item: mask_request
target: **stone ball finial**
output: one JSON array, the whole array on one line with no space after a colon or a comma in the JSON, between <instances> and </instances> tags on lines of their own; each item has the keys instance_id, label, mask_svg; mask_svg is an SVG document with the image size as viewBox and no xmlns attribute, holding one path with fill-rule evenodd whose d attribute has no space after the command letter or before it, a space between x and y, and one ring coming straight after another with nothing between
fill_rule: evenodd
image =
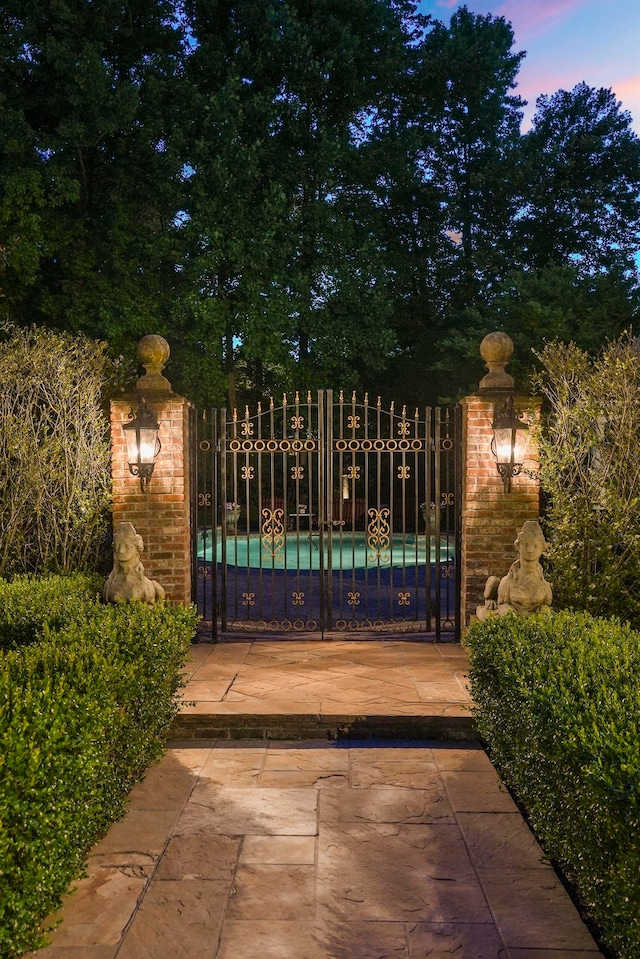
<instances>
[{"instance_id":1,"label":"stone ball finial","mask_svg":"<svg viewBox=\"0 0 640 959\"><path fill-rule=\"evenodd\" d=\"M162 336L155 334L150 334L143 337L137 345L137 357L145 369L145 374L138 379L136 389L141 392L172 392L171 383L161 374L170 355L170 346Z\"/></svg>"},{"instance_id":2,"label":"stone ball finial","mask_svg":"<svg viewBox=\"0 0 640 959\"><path fill-rule=\"evenodd\" d=\"M501 390L514 388L514 381L512 376L504 370L514 351L514 344L510 337L504 332L496 331L485 336L480 345L480 353L486 364L488 372L480 382L479 386L480 390Z\"/></svg>"}]
</instances>

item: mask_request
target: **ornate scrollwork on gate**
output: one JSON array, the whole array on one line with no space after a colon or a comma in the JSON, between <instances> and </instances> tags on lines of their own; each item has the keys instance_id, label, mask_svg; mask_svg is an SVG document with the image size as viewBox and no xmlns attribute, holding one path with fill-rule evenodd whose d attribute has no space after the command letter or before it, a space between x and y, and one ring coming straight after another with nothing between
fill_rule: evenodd
<instances>
[{"instance_id":1,"label":"ornate scrollwork on gate","mask_svg":"<svg viewBox=\"0 0 640 959\"><path fill-rule=\"evenodd\" d=\"M285 541L284 520L284 512L282 508L277 508L273 510L266 508L262 509L263 522L261 530L262 534L262 540L264 551L264 557L267 561L280 562L284 562L284 555L283 550Z\"/></svg>"},{"instance_id":2,"label":"ornate scrollwork on gate","mask_svg":"<svg viewBox=\"0 0 640 959\"><path fill-rule=\"evenodd\" d=\"M367 528L367 547L369 551L368 557L370 561L388 562L389 558L390 538L390 525L389 523L390 511L388 507L384 507L378 510L372 507L368 511L368 516L371 518Z\"/></svg>"}]
</instances>

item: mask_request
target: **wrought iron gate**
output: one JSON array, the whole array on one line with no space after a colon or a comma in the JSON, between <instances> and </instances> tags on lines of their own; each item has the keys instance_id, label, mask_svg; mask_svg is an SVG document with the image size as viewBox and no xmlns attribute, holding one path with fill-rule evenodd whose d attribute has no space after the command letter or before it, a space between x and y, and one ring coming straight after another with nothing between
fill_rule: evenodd
<instances>
[{"instance_id":1,"label":"wrought iron gate","mask_svg":"<svg viewBox=\"0 0 640 959\"><path fill-rule=\"evenodd\" d=\"M459 638L458 532L460 420L457 408L427 408L408 415L406 408L383 410L381 403L322 391L267 407L228 416L224 409L199 417L195 429L194 583L194 600L214 636L231 631L334 635L363 631L415 633L433 637Z\"/></svg>"}]
</instances>

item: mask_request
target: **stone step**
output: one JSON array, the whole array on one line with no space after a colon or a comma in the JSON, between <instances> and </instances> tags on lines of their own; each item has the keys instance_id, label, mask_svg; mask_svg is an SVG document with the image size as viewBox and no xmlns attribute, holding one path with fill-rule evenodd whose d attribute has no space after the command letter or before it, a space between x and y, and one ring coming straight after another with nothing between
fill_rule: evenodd
<instances>
[{"instance_id":1,"label":"stone step","mask_svg":"<svg viewBox=\"0 0 640 959\"><path fill-rule=\"evenodd\" d=\"M168 735L171 740L253 739L260 740L320 740L335 741L352 739L363 740L377 739L388 740L408 739L424 741L461 741L478 740L471 715L443 715L439 713L428 715L366 715L360 714L326 715L274 713L257 714L252 712L239 714L212 713L208 714L180 714L174 722Z\"/></svg>"}]
</instances>

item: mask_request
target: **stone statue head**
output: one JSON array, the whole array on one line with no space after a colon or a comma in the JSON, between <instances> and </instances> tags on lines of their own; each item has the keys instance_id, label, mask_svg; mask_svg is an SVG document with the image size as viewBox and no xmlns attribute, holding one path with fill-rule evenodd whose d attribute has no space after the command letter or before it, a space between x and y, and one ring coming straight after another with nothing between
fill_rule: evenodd
<instances>
[{"instance_id":1,"label":"stone statue head","mask_svg":"<svg viewBox=\"0 0 640 959\"><path fill-rule=\"evenodd\" d=\"M530 520L525 522L522 528L518 534L514 544L521 557L530 560L539 560L540 556L545 552L547 546L541 526L537 521Z\"/></svg>"},{"instance_id":2,"label":"stone statue head","mask_svg":"<svg viewBox=\"0 0 640 959\"><path fill-rule=\"evenodd\" d=\"M143 539L136 531L133 525L129 522L121 522L117 528L114 535L113 549L115 561L121 566L138 561L144 547Z\"/></svg>"}]
</instances>

